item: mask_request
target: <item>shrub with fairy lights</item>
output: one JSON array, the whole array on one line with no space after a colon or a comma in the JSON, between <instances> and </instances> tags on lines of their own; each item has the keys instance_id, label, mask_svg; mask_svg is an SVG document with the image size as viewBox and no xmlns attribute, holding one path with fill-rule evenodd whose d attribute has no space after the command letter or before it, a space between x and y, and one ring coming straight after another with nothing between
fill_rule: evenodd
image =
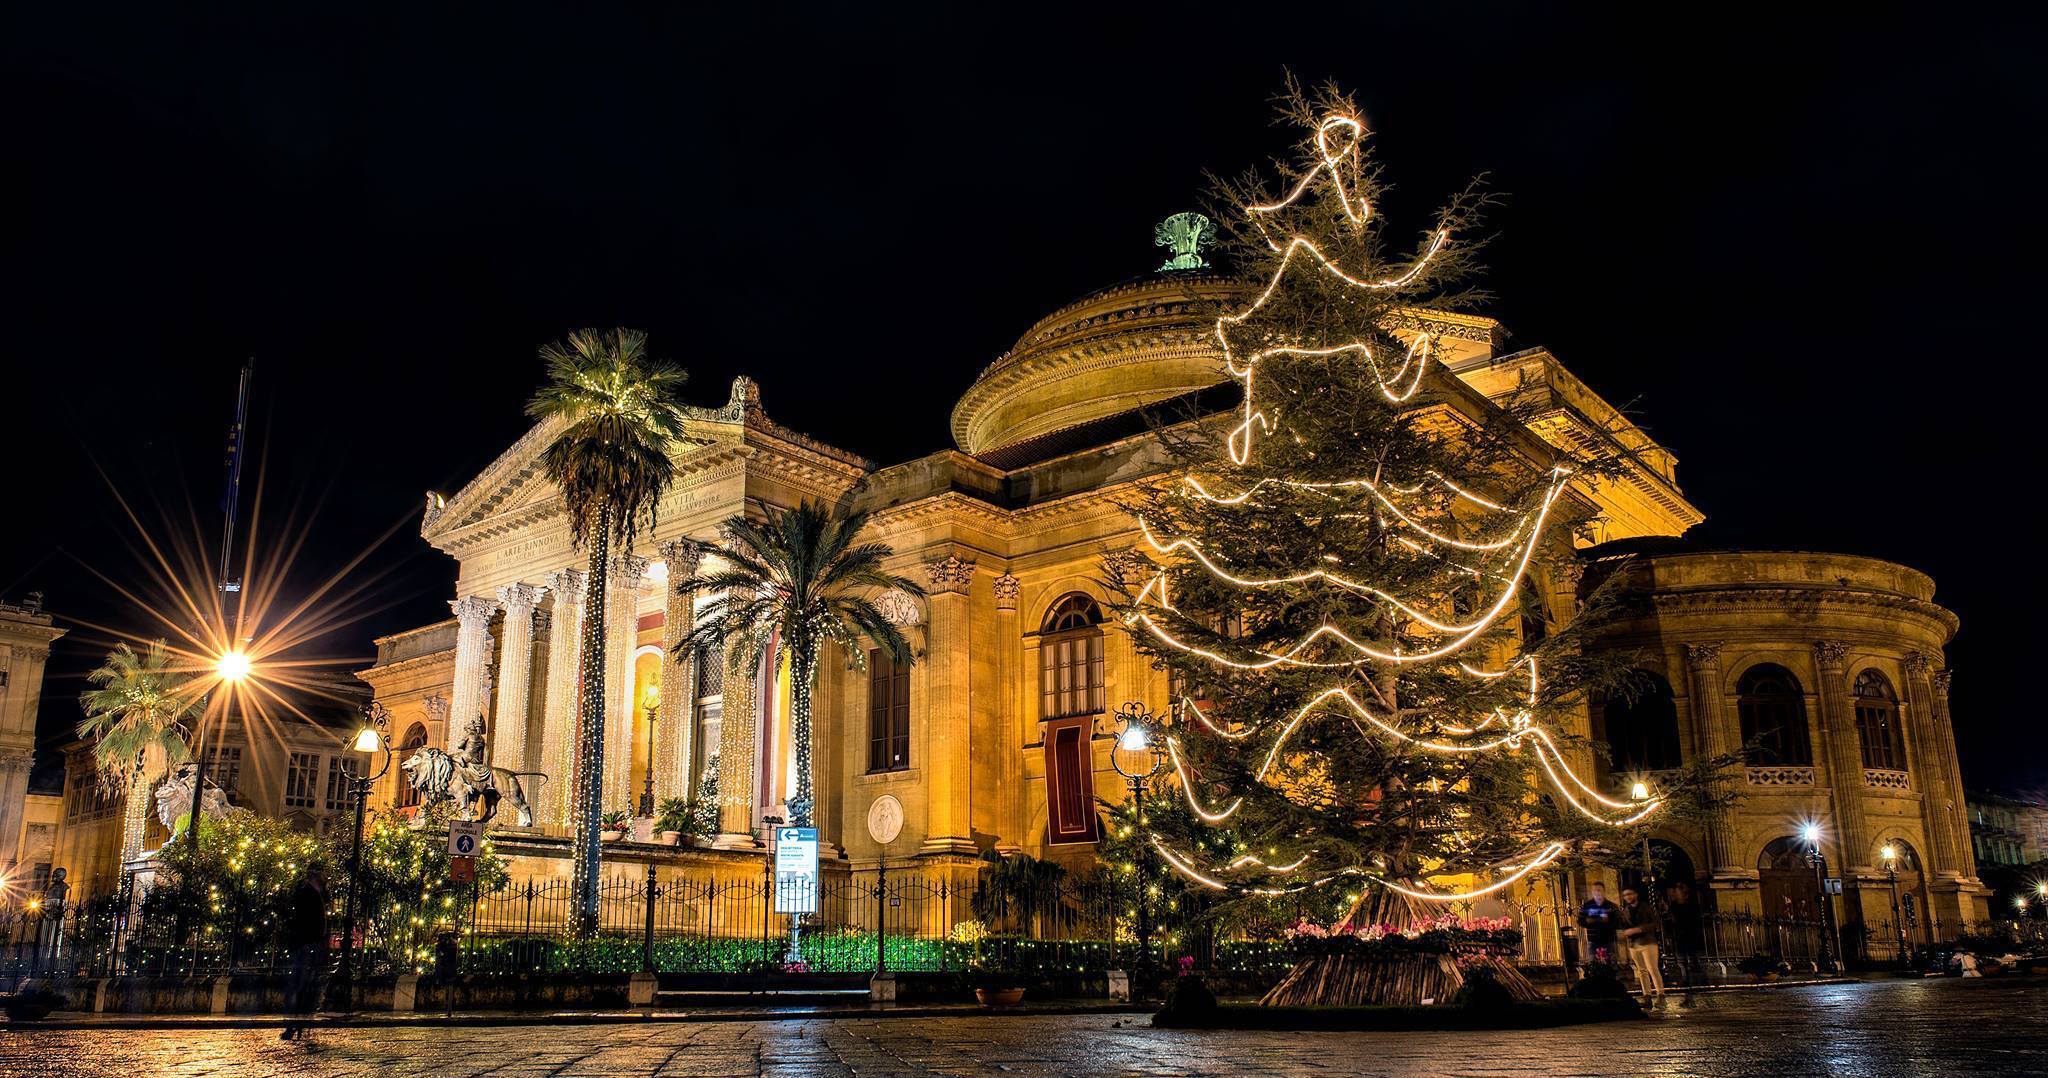
<instances>
[{"instance_id":1,"label":"shrub with fairy lights","mask_svg":"<svg viewBox=\"0 0 2048 1078\"><path fill-rule=\"evenodd\" d=\"M188 838L171 843L156 856L159 876L143 902L146 921L167 926L181 919L203 945L222 944L232 939L239 945L266 946L273 942L305 873L320 868L333 880L331 851L316 836L296 831L283 821L236 810L219 819L206 821L196 855Z\"/></svg>"},{"instance_id":2,"label":"shrub with fairy lights","mask_svg":"<svg viewBox=\"0 0 2048 1078\"><path fill-rule=\"evenodd\" d=\"M365 938L373 952L382 950L393 969L423 972L432 966L434 943L440 933L463 930L470 916L472 894L491 895L504 888L509 878L505 861L487 835L475 860L476 884L458 883L451 877L447 828L450 807L444 804L429 809L427 822L416 829L408 819L380 814L370 817L363 840L359 915L366 929ZM346 865L346 835L340 836L337 862ZM337 888L337 904L343 897Z\"/></svg>"}]
</instances>

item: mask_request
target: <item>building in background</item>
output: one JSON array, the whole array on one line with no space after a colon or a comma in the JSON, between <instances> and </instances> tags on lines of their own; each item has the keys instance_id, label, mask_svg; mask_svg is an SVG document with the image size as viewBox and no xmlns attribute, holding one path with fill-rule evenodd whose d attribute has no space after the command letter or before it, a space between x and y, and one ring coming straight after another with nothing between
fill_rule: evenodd
<instances>
[{"instance_id":1,"label":"building in background","mask_svg":"<svg viewBox=\"0 0 2048 1078\"><path fill-rule=\"evenodd\" d=\"M1969 824L1975 855L1980 865L2013 868L2048 860L2048 802L2038 797L1977 791L1969 795Z\"/></svg>"},{"instance_id":2,"label":"building in background","mask_svg":"<svg viewBox=\"0 0 2048 1078\"><path fill-rule=\"evenodd\" d=\"M30 783L44 673L51 646L67 632L54 626L51 615L42 609L41 596L33 593L20 603L0 601L0 881L0 903L23 887L47 878L54 835L48 817L50 806L31 794Z\"/></svg>"},{"instance_id":3,"label":"building in background","mask_svg":"<svg viewBox=\"0 0 2048 1078\"><path fill-rule=\"evenodd\" d=\"M588 588L604 589L610 635L604 808L622 810L692 792L710 760L719 761L719 847L748 852L791 788L786 675L672 654L699 601L667 586L697 569L696 547L725 520L811 499L872 509L872 536L896 551L889 568L927 583L927 595L881 597L921 657L906 671L874 653L858 672L842 653L821 661L816 705L817 816L833 865L859 875L881 861L971 872L981 854L1025 852L1083 869L1093 862L1098 798L1122 795L1109 763L1109 715L1128 700L1167 710L1166 680L1106 618L1105 567L1141 541L1123 505L1136 483L1166 468L1155 426L1228 408L1235 401L1204 312L1243 286L1203 271L1156 272L1090 293L1040 319L982 371L951 412L955 448L884 467L770 420L754 381L738 378L724 404L691 409L674 455L678 476L652 529L592 581L538 460L558 428L540 423L456 493L428 495L421 536L459 566L451 620L384 638L363 678L390 712L399 749L449 745L451 726L474 714L488 721L493 764L548 775L516 874L559 873L573 739L579 610ZM1509 351L1494 319L1416 311L1412 318L1445 342L1442 393L1474 414L1513 398L1535 404L1526 451L1539 467L1580 446L1631 454L1625 476L1572 492L1593 518L1575 566L1555 579L1530 580L1525 632L1564 622L1597 578L1624 573L1628 607L1598 645L1633 657L1656 687L1644 700L1595 704L1570 720L1612 758L1576 761L1619 792L1697 755L1743 751L1740 807L1712 829L1661 829L1662 873L1700 879L1723 911L1814 916L1820 888L1797 837L1804 821L1819 823L1829 873L1844 880L1840 916L1853 929L1908 922L1917 938L1951 934L1986 916L1954 748L1942 649L1957 628L1924 573L1846 554L1695 550L1678 538L1704 517L1679 488L1674 457L1540 347ZM866 825L884 797L900 805L903 829L885 852ZM1530 920L1533 957L1555 959L1555 921ZM1540 910L1554 894L1539 884L1509 904ZM402 804L407 794L389 778L379 800Z\"/></svg>"}]
</instances>

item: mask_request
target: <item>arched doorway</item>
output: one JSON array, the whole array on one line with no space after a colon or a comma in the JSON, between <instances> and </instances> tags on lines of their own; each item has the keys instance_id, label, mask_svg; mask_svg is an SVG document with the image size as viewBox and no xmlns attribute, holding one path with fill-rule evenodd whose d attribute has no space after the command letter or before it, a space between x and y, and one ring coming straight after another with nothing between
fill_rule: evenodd
<instances>
[{"instance_id":1,"label":"arched doorway","mask_svg":"<svg viewBox=\"0 0 2048 1078\"><path fill-rule=\"evenodd\" d=\"M1801 922L1816 922L1821 918L1820 887L1813 866L1808 863L1806 846L1795 837L1787 836L1772 841L1763 849L1758 862L1761 916Z\"/></svg>"},{"instance_id":2,"label":"arched doorway","mask_svg":"<svg viewBox=\"0 0 2048 1078\"><path fill-rule=\"evenodd\" d=\"M1916 850L1908 843L1900 839L1891 839L1880 843L1876 863L1886 874L1887 905L1890 910L1889 916L1894 926L1903 926L1903 935L1908 944L1931 943L1926 886L1922 866ZM1891 927L1890 937L1896 942L1901 934L1898 927ZM1890 857L1885 856L1886 849L1892 852Z\"/></svg>"},{"instance_id":3,"label":"arched doorway","mask_svg":"<svg viewBox=\"0 0 2048 1078\"><path fill-rule=\"evenodd\" d=\"M1662 839L1651 838L1648 842L1648 856L1655 887L1648 890L1644 889L1645 881L1642 844L1637 844L1626 862L1621 865L1617 874L1622 888L1633 887L1644 893L1646 898L1662 899L1664 889L1674 880L1696 881L1697 877L1693 861L1684 849L1676 844Z\"/></svg>"}]
</instances>

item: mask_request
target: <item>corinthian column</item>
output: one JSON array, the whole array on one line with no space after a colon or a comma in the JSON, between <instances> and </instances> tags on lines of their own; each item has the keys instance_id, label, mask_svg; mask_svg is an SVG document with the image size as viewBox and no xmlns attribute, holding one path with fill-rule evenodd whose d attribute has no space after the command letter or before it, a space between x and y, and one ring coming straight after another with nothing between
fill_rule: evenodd
<instances>
[{"instance_id":1,"label":"corinthian column","mask_svg":"<svg viewBox=\"0 0 2048 1078\"><path fill-rule=\"evenodd\" d=\"M1004 572L991 580L996 609L997 677L995 708L1000 724L996 747L1000 757L997 773L999 781L998 810L994 832L998 837L998 849L1013 852L1023 848L1023 723L1019 713L1018 668L1018 606L1022 584L1016 576Z\"/></svg>"},{"instance_id":2,"label":"corinthian column","mask_svg":"<svg viewBox=\"0 0 2048 1078\"><path fill-rule=\"evenodd\" d=\"M650 766L654 775L657 807L665 799L691 796L687 784L693 766L695 654L678 654L676 648L694 624L694 591L679 587L697 573L701 558L700 547L680 538L660 545L659 552L667 569L668 580L660 663L659 706L655 735L655 750Z\"/></svg>"},{"instance_id":3,"label":"corinthian column","mask_svg":"<svg viewBox=\"0 0 2048 1078\"><path fill-rule=\"evenodd\" d=\"M1723 706L1722 675L1719 659L1723 644L1715 643L1687 643L1683 649L1690 679L1688 694L1694 721L1696 750L1710 759L1730 752L1731 742ZM1717 877L1744 874L1745 868L1734 849L1726 819L1709 819L1706 828L1712 872ZM1723 772L1723 781L1733 781L1736 776Z\"/></svg>"},{"instance_id":4,"label":"corinthian column","mask_svg":"<svg viewBox=\"0 0 2048 1078\"><path fill-rule=\"evenodd\" d=\"M539 768L548 775L538 813L543 822L561 827L567 823L573 786L577 716L577 686L579 675L581 626L586 573L568 568L549 575L546 586L553 596Z\"/></svg>"},{"instance_id":5,"label":"corinthian column","mask_svg":"<svg viewBox=\"0 0 2048 1078\"><path fill-rule=\"evenodd\" d=\"M1957 795L1963 795L1961 772L1956 751L1949 699L1952 671L1944 669L1932 673L1934 722L1950 766L1950 774L1955 777ZM1969 835L1966 810L1951 813L1951 823L1959 868L1964 876L1974 878L1977 874L1973 845Z\"/></svg>"},{"instance_id":6,"label":"corinthian column","mask_svg":"<svg viewBox=\"0 0 2048 1078\"><path fill-rule=\"evenodd\" d=\"M638 802L630 783L636 704L634 697L634 651L637 638L638 602L642 580L649 563L646 558L626 553L612 560L608 581L606 621L607 659L612 664L606 704L606 738L603 794L605 811L622 808L630 812Z\"/></svg>"},{"instance_id":7,"label":"corinthian column","mask_svg":"<svg viewBox=\"0 0 2048 1078\"><path fill-rule=\"evenodd\" d=\"M498 589L498 601L504 612L503 640L497 681L496 724L487 743L491 763L516 771L527 769L527 724L531 669L534 617L540 590L531 585L516 583Z\"/></svg>"},{"instance_id":8,"label":"corinthian column","mask_svg":"<svg viewBox=\"0 0 2048 1078\"><path fill-rule=\"evenodd\" d=\"M1961 871L1955 822L1961 816L1963 798L1959 780L1951 768L1951 758L1935 719L1934 692L1930 680L1931 664L1926 656L1916 651L1906 656L1908 703L1911 713L1905 717L1904 727L1910 731L1916 752L1917 783L1922 793L1923 826L1932 847L1934 872L1943 875L1958 875Z\"/></svg>"},{"instance_id":9,"label":"corinthian column","mask_svg":"<svg viewBox=\"0 0 2048 1078\"><path fill-rule=\"evenodd\" d=\"M976 564L951 555L926 566L929 578L926 677L929 704L925 723L927 812L927 835L921 853L966 853L975 851L970 825L970 728L970 681L972 668L970 638L970 591Z\"/></svg>"},{"instance_id":10,"label":"corinthian column","mask_svg":"<svg viewBox=\"0 0 2048 1078\"><path fill-rule=\"evenodd\" d=\"M1836 828L1840 844L1840 860L1847 871L1871 870L1872 851L1864 803L1865 787L1860 740L1855 727L1854 714L1846 672L1846 645L1825 641L1816 643L1814 649L1820 677L1817 689L1828 746L1828 767Z\"/></svg>"},{"instance_id":11,"label":"corinthian column","mask_svg":"<svg viewBox=\"0 0 2048 1078\"><path fill-rule=\"evenodd\" d=\"M485 682L490 640L487 629L496 604L483 596L470 596L451 602L451 608L459 621L450 709L457 729L482 715L485 703Z\"/></svg>"},{"instance_id":12,"label":"corinthian column","mask_svg":"<svg viewBox=\"0 0 2048 1078\"><path fill-rule=\"evenodd\" d=\"M726 664L722 685L721 747L719 754L718 797L720 808L720 834L715 844L726 848L752 845L755 757L755 664L732 664L722 650L712 660Z\"/></svg>"}]
</instances>

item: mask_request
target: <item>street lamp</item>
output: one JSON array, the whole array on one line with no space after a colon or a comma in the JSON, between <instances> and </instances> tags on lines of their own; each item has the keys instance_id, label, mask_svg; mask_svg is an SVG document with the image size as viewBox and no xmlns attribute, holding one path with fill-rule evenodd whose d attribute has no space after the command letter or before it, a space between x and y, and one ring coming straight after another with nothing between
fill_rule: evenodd
<instances>
[{"instance_id":1,"label":"street lamp","mask_svg":"<svg viewBox=\"0 0 2048 1078\"><path fill-rule=\"evenodd\" d=\"M1644 832L1642 845L1644 884L1644 897L1654 902L1653 896L1654 874L1652 863L1649 832L1646 825ZM1631 799L1639 804L1647 802L1651 796L1648 785L1642 781L1634 781L1631 786L1630 795Z\"/></svg>"},{"instance_id":2,"label":"street lamp","mask_svg":"<svg viewBox=\"0 0 2048 1078\"><path fill-rule=\"evenodd\" d=\"M651 817L655 812L655 722L660 700L659 686L650 682L642 692L642 705L646 713L647 739L646 767L644 788L640 802L640 816Z\"/></svg>"},{"instance_id":3,"label":"street lamp","mask_svg":"<svg viewBox=\"0 0 2048 1078\"><path fill-rule=\"evenodd\" d=\"M204 714L194 722L192 745L194 753L193 785L187 813L188 841L186 851L189 864L196 868L199 849L202 812L207 768L206 748L203 743ZM229 647L215 659L215 672L225 689L222 706L222 731L223 735L235 700L236 687L250 676L253 664L249 655L238 647ZM182 873L188 893L181 904L175 934L180 945L184 943L187 930L186 909L194 905L197 870Z\"/></svg>"},{"instance_id":4,"label":"street lamp","mask_svg":"<svg viewBox=\"0 0 2048 1078\"><path fill-rule=\"evenodd\" d=\"M1901 962L1905 961L1908 949L1906 929L1902 916L1902 909L1897 870L1898 850L1895 845L1888 843L1881 848L1881 857L1888 877L1891 895L1891 913L1897 939L1898 957Z\"/></svg>"},{"instance_id":5,"label":"street lamp","mask_svg":"<svg viewBox=\"0 0 2048 1078\"><path fill-rule=\"evenodd\" d=\"M1112 766L1129 783L1135 825L1142 826L1144 819L1144 793L1146 785L1165 766L1167 749L1155 730L1158 720L1140 701L1124 703L1115 716L1119 726L1115 750L1110 753ZM1138 852L1138 886L1135 927L1139 951L1139 960L1133 981L1134 990L1144 982L1144 971L1150 966L1151 913L1148 902L1150 860L1141 845Z\"/></svg>"},{"instance_id":6,"label":"street lamp","mask_svg":"<svg viewBox=\"0 0 2048 1078\"><path fill-rule=\"evenodd\" d=\"M365 715L365 721L352 743L352 750L369 758L381 750L384 760L376 773L352 776L351 787L354 804L354 822L349 868L348 899L346 907L340 972L344 1013L353 1011L353 963L359 893L361 884L361 856L366 804L371 788L388 770L392 761L392 752L384 732L389 726L389 715L381 704L372 703ZM367 773L367 758L363 769Z\"/></svg>"},{"instance_id":7,"label":"street lamp","mask_svg":"<svg viewBox=\"0 0 2048 1078\"><path fill-rule=\"evenodd\" d=\"M1836 968L1835 950L1833 943L1831 924L1832 904L1827 893L1825 866L1825 858L1820 845L1822 831L1817 823L1809 822L1802 827L1801 836L1807 845L1809 863L1814 869L1817 887L1821 929L1822 964L1831 971Z\"/></svg>"}]
</instances>

